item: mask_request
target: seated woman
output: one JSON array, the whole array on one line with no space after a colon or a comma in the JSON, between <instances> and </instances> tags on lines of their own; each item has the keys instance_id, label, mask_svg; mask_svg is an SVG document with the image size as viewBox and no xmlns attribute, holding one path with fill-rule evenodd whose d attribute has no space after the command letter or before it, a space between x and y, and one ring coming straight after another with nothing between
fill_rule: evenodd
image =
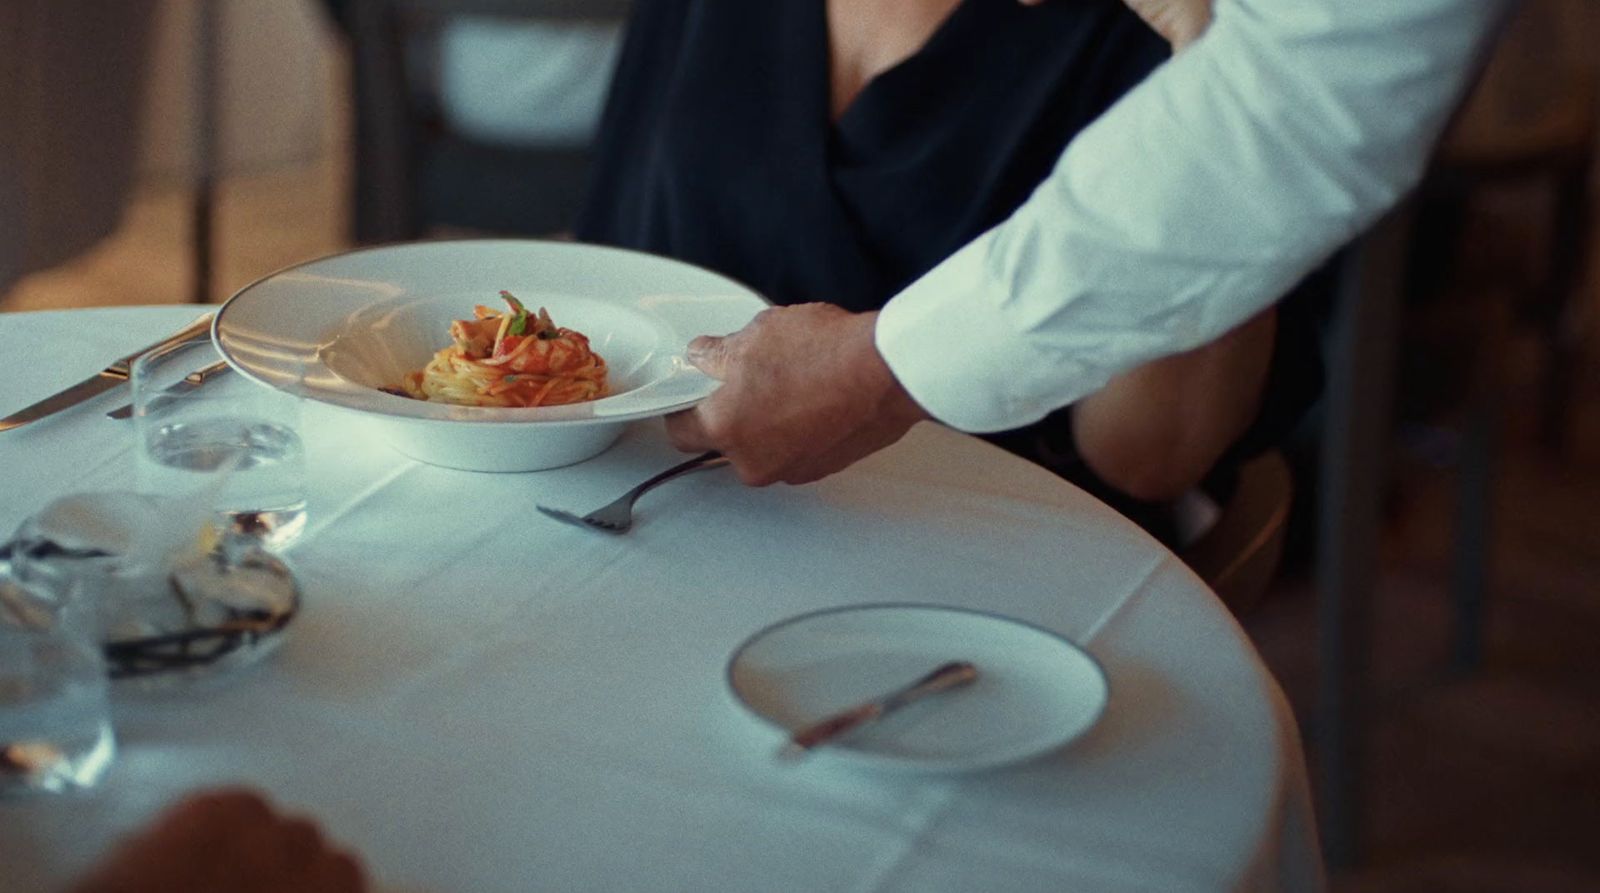
<instances>
[{"instance_id":1,"label":"seated woman","mask_svg":"<svg viewBox=\"0 0 1600 893\"><path fill-rule=\"evenodd\" d=\"M641 249L699 264L744 281L779 304L825 300L855 311L870 311L980 233L1008 217L1047 174L1069 140L1167 57L1171 48L1117 0L1067 0L1029 7L1009 0L640 0L630 25L601 130L590 198L576 230L579 239ZM1285 432L1321 386L1315 332L1306 297L1296 296L1206 347L1131 370L1094 395L1036 424L989 438L1077 482L1161 535L1159 506Z\"/></svg>"}]
</instances>

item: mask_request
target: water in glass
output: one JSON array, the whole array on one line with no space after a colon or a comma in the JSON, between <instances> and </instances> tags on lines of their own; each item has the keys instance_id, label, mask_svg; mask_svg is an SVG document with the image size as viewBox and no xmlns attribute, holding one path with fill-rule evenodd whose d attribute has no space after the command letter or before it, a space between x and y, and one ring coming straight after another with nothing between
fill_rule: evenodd
<instances>
[{"instance_id":1,"label":"water in glass","mask_svg":"<svg viewBox=\"0 0 1600 893\"><path fill-rule=\"evenodd\" d=\"M17 583L0 578L0 708L0 794L67 791L95 786L112 763L116 747L109 717L107 677L87 605L52 604L29 599Z\"/></svg>"},{"instance_id":2,"label":"water in glass","mask_svg":"<svg viewBox=\"0 0 1600 893\"><path fill-rule=\"evenodd\" d=\"M238 416L212 416L163 424L149 428L141 455L145 473L145 486L158 493L188 493L204 486L206 479L225 474L214 504L232 531L250 535L269 548L281 547L296 537L304 527L306 500L303 483L304 450L299 436L291 427L270 419Z\"/></svg>"}]
</instances>

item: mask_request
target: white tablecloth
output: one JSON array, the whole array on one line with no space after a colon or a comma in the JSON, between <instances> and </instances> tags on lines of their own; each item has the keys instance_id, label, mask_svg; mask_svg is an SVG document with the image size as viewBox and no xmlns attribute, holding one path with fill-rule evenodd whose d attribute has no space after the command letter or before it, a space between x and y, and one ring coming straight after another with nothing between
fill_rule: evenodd
<instances>
[{"instance_id":1,"label":"white tablecloth","mask_svg":"<svg viewBox=\"0 0 1600 893\"><path fill-rule=\"evenodd\" d=\"M605 890L1093 891L1308 890L1323 886L1298 739L1281 694L1235 623L1192 574L1139 530L1052 475L967 436L924 424L899 445L817 486L746 489L724 471L691 476L651 495L635 532L618 539L556 524L531 511L536 501L587 508L676 460L657 423L640 425L604 455L571 468L521 475L479 475L416 464L371 441L349 417L312 405L305 416L313 488L311 529L291 553L308 598L280 653L225 685L158 698L120 694L114 709L121 754L105 784L88 797L0 803L0 889L52 890L180 792L209 783L248 782L317 817L361 853L388 889L450 891ZM990 609L1062 632L1104 664L1113 694L1101 723L1076 744L1025 765L966 776L922 776L775 764L723 687L726 657L751 632L784 617L825 606L878 601L938 603ZM192 307L0 315L0 415L7 414L190 319ZM128 486L130 429L101 415L118 393L69 414L0 436L0 530L68 490Z\"/></svg>"}]
</instances>

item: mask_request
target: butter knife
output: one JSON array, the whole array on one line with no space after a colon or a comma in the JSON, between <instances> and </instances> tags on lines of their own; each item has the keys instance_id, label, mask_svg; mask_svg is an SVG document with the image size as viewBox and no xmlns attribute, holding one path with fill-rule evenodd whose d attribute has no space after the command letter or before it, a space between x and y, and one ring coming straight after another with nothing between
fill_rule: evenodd
<instances>
[{"instance_id":1,"label":"butter knife","mask_svg":"<svg viewBox=\"0 0 1600 893\"><path fill-rule=\"evenodd\" d=\"M231 367L224 361L218 361L191 373L165 389L147 404L147 408L157 407L171 402L175 398L198 388L212 378L229 371ZM129 419L133 414L134 408L133 403L128 403L106 413L107 417L119 420Z\"/></svg>"},{"instance_id":2,"label":"butter knife","mask_svg":"<svg viewBox=\"0 0 1600 893\"><path fill-rule=\"evenodd\" d=\"M199 338L208 334L212 319L212 313L206 313L175 333L114 362L93 376L10 415L0 419L0 432L18 428L78 404L128 381L132 363L142 355L176 344Z\"/></svg>"},{"instance_id":3,"label":"butter knife","mask_svg":"<svg viewBox=\"0 0 1600 893\"><path fill-rule=\"evenodd\" d=\"M886 694L851 707L794 732L778 753L780 760L792 760L803 756L815 748L884 718L900 708L934 694L948 691L969 684L978 677L977 668L969 661L953 661L941 665L914 682Z\"/></svg>"}]
</instances>

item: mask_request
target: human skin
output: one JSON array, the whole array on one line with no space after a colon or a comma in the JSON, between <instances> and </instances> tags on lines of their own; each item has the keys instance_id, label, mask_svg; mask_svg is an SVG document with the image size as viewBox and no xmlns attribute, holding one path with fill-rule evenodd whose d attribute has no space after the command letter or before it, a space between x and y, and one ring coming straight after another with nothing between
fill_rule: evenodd
<instances>
[{"instance_id":1,"label":"human skin","mask_svg":"<svg viewBox=\"0 0 1600 893\"><path fill-rule=\"evenodd\" d=\"M1176 53L1203 34L1211 19L1212 11L1212 0L1122 0L1128 7L1171 44ZM1023 6L1036 6L1048 2L1062 2L1062 0L1018 0Z\"/></svg>"},{"instance_id":2,"label":"human skin","mask_svg":"<svg viewBox=\"0 0 1600 893\"><path fill-rule=\"evenodd\" d=\"M361 893L367 889L362 869L354 857L329 843L310 820L285 815L257 793L240 789L218 789L195 794L174 805L142 830L121 843L69 893L280 893Z\"/></svg>"},{"instance_id":3,"label":"human skin","mask_svg":"<svg viewBox=\"0 0 1600 893\"><path fill-rule=\"evenodd\" d=\"M930 418L899 384L872 343L876 313L853 314L834 305L817 303L766 309L741 331L722 338L703 336L689 343L688 360L724 384L694 409L667 418L668 433L676 447L688 451L717 448L732 459L733 470L745 484L760 486L781 482L797 484L815 481L899 440L916 422Z\"/></svg>"}]
</instances>

